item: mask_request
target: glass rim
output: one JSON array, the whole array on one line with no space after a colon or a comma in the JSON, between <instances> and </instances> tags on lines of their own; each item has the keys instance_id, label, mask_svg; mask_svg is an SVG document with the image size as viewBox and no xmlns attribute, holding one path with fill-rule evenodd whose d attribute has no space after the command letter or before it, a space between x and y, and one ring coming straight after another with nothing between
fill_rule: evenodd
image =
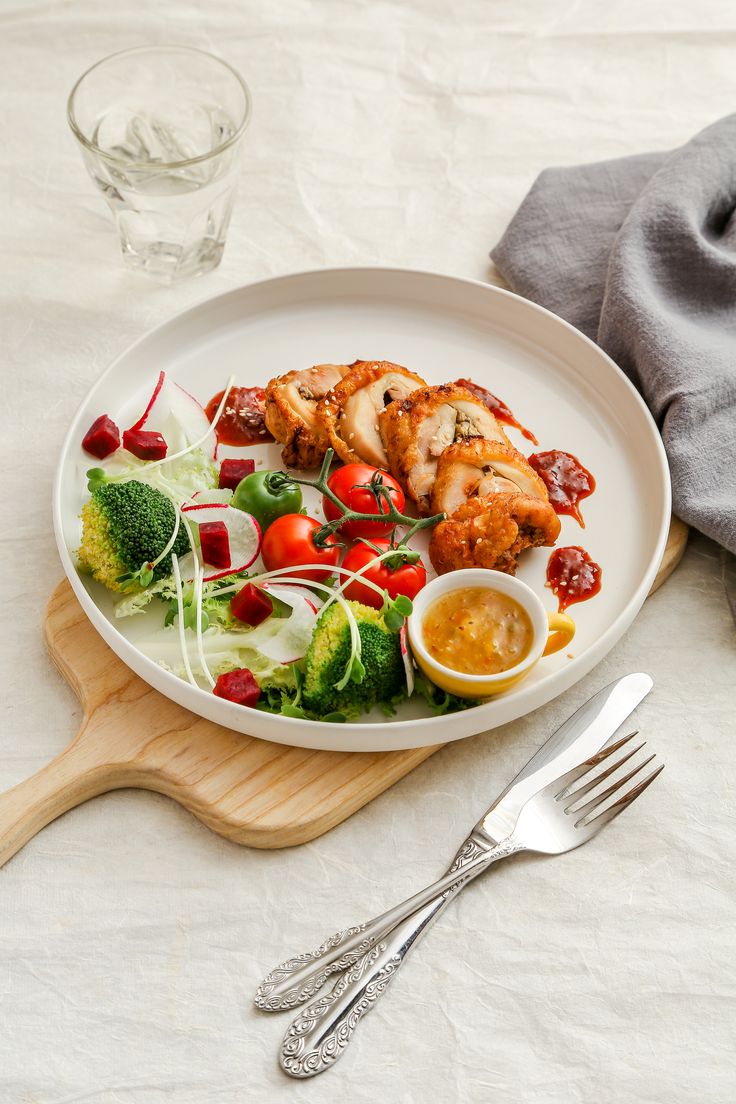
<instances>
[{"instance_id":1,"label":"glass rim","mask_svg":"<svg viewBox=\"0 0 736 1104\"><path fill-rule=\"evenodd\" d=\"M127 48L105 56L86 69L75 82L68 96L66 110L67 120L74 135L83 146L98 156L114 164L131 168L170 170L200 163L218 155L232 146L241 138L249 123L252 113L252 99L249 87L239 72L225 60L209 52L195 47L172 45L148 45ZM116 156L108 153L87 137L78 125L74 109L75 97L82 83L90 74L101 66L113 60L127 55L155 51L165 51L195 54L213 61L225 68L236 80L243 91L245 102L242 120L233 134L226 140L206 153L193 157L167 162L142 162Z\"/></svg>"}]
</instances>

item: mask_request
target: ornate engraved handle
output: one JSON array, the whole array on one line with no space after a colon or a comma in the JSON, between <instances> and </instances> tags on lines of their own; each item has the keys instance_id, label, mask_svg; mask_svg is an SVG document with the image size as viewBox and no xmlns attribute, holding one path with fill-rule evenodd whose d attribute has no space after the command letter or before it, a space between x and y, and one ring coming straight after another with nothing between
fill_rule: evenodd
<instances>
[{"instance_id":1,"label":"ornate engraved handle","mask_svg":"<svg viewBox=\"0 0 736 1104\"><path fill-rule=\"evenodd\" d=\"M338 980L331 993L324 995L302 1010L285 1035L280 1054L280 1066L289 1075L298 1078L311 1077L329 1068L344 1052L359 1022L375 1005L378 998L387 989L411 949L425 933L457 892L492 863L519 849L509 838L495 847L481 838L471 835L458 853L448 875L470 866L467 877L453 883L428 901L423 902L381 937L380 941L350 966Z\"/></svg>"},{"instance_id":2,"label":"ornate engraved handle","mask_svg":"<svg viewBox=\"0 0 736 1104\"><path fill-rule=\"evenodd\" d=\"M315 950L292 957L273 969L260 984L255 997L255 1006L264 1011L278 1011L290 1009L312 998L331 976L346 969L355 963L382 939L388 931L416 909L422 898L424 903L438 895L439 881L413 897L403 904L366 923L339 931L330 937ZM444 878L474 863L482 862L492 849L491 842L473 833L462 845ZM451 893L452 887L443 891Z\"/></svg>"},{"instance_id":3,"label":"ornate engraved handle","mask_svg":"<svg viewBox=\"0 0 736 1104\"><path fill-rule=\"evenodd\" d=\"M378 997L388 987L402 960L400 941L402 924L387 939L377 944L347 970L338 980L332 991L324 995L302 1010L287 1032L280 1051L280 1063L283 1070L292 1077L303 1078L314 1076L328 1068L341 1056L360 1020L370 1011Z\"/></svg>"},{"instance_id":4,"label":"ornate engraved handle","mask_svg":"<svg viewBox=\"0 0 736 1104\"><path fill-rule=\"evenodd\" d=\"M375 943L376 935L362 936L368 925L363 924L339 931L330 937L315 950L291 958L273 969L259 985L254 1001L258 1008L265 1011L279 1011L292 1008L313 997L331 975L346 969L365 954Z\"/></svg>"}]
</instances>

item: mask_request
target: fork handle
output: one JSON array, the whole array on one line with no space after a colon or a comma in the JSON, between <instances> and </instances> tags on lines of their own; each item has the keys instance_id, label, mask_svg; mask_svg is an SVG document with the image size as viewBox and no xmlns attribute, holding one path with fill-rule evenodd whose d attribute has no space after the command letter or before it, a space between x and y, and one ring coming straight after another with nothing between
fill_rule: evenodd
<instances>
[{"instance_id":1,"label":"fork handle","mask_svg":"<svg viewBox=\"0 0 736 1104\"><path fill-rule=\"evenodd\" d=\"M414 911L381 936L379 941L348 968L337 981L331 992L322 996L300 1012L287 1031L280 1052L280 1064L285 1073L296 1078L307 1078L323 1072L342 1056L357 1026L392 982L410 950L416 945L452 898L474 878L494 862L522 848L508 839L494 847L484 846L486 861L471 868L467 876L430 900L416 906ZM470 836L458 856L457 862L471 842Z\"/></svg>"},{"instance_id":2,"label":"fork handle","mask_svg":"<svg viewBox=\"0 0 736 1104\"><path fill-rule=\"evenodd\" d=\"M453 876L462 872L463 879L476 876L496 854L507 842L494 846L488 838L474 832L464 842L445 876L399 905L368 922L339 931L330 937L315 950L295 956L274 968L259 985L255 998L256 1007L264 1011L278 1011L290 1009L312 998L331 976L351 967L374 947L395 926L435 898L452 890L457 881Z\"/></svg>"},{"instance_id":3,"label":"fork handle","mask_svg":"<svg viewBox=\"0 0 736 1104\"><path fill-rule=\"evenodd\" d=\"M281 1068L290 1076L300 1079L311 1077L325 1071L342 1055L361 1019L371 1011L380 995L387 989L411 949L418 942L449 900L462 886L457 887L438 897L396 926L340 976L332 991L322 996L302 1010L290 1026L283 1040L279 1056Z\"/></svg>"}]
</instances>

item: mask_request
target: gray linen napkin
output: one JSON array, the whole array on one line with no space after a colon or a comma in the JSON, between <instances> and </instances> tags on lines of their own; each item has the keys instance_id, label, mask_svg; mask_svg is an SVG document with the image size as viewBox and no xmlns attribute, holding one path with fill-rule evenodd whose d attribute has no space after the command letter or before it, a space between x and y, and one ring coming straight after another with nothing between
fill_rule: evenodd
<instances>
[{"instance_id":1,"label":"gray linen napkin","mask_svg":"<svg viewBox=\"0 0 736 1104\"><path fill-rule=\"evenodd\" d=\"M511 289L559 314L595 340L614 359L642 393L662 433L672 475L675 514L736 553L736 114L711 125L682 147L670 153L654 153L583 166L547 169L539 176L491 256Z\"/></svg>"}]
</instances>

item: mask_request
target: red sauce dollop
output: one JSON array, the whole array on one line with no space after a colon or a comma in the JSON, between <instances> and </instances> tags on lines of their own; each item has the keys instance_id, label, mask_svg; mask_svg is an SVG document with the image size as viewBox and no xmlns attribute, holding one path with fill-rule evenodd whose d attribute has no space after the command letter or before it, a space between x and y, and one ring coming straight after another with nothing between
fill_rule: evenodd
<instances>
[{"instance_id":1,"label":"red sauce dollop","mask_svg":"<svg viewBox=\"0 0 736 1104\"><path fill-rule=\"evenodd\" d=\"M456 385L464 387L484 403L494 415L498 421L518 429L529 440L534 444L538 444L537 438L516 419L512 411L503 401L486 389L468 379L463 378L456 381Z\"/></svg>"},{"instance_id":2,"label":"red sauce dollop","mask_svg":"<svg viewBox=\"0 0 736 1104\"><path fill-rule=\"evenodd\" d=\"M577 504L580 500L592 494L596 486L595 478L573 454L557 450L532 454L529 458L529 463L542 479L547 487L550 502L557 514L565 514L573 516L584 529L585 525Z\"/></svg>"},{"instance_id":3,"label":"red sauce dollop","mask_svg":"<svg viewBox=\"0 0 736 1104\"><path fill-rule=\"evenodd\" d=\"M547 580L558 601L560 612L564 611L568 606L591 598L601 590L601 582L602 570L599 564L593 561L585 550L578 546L557 548L551 555L547 569Z\"/></svg>"},{"instance_id":4,"label":"red sauce dollop","mask_svg":"<svg viewBox=\"0 0 736 1104\"><path fill-rule=\"evenodd\" d=\"M265 423L265 393L262 388L233 387L229 393L225 409L215 429L218 441L225 445L242 446L272 442L273 438L267 429ZM224 393L220 390L209 402L206 407L206 412L209 422L213 421Z\"/></svg>"}]
</instances>

